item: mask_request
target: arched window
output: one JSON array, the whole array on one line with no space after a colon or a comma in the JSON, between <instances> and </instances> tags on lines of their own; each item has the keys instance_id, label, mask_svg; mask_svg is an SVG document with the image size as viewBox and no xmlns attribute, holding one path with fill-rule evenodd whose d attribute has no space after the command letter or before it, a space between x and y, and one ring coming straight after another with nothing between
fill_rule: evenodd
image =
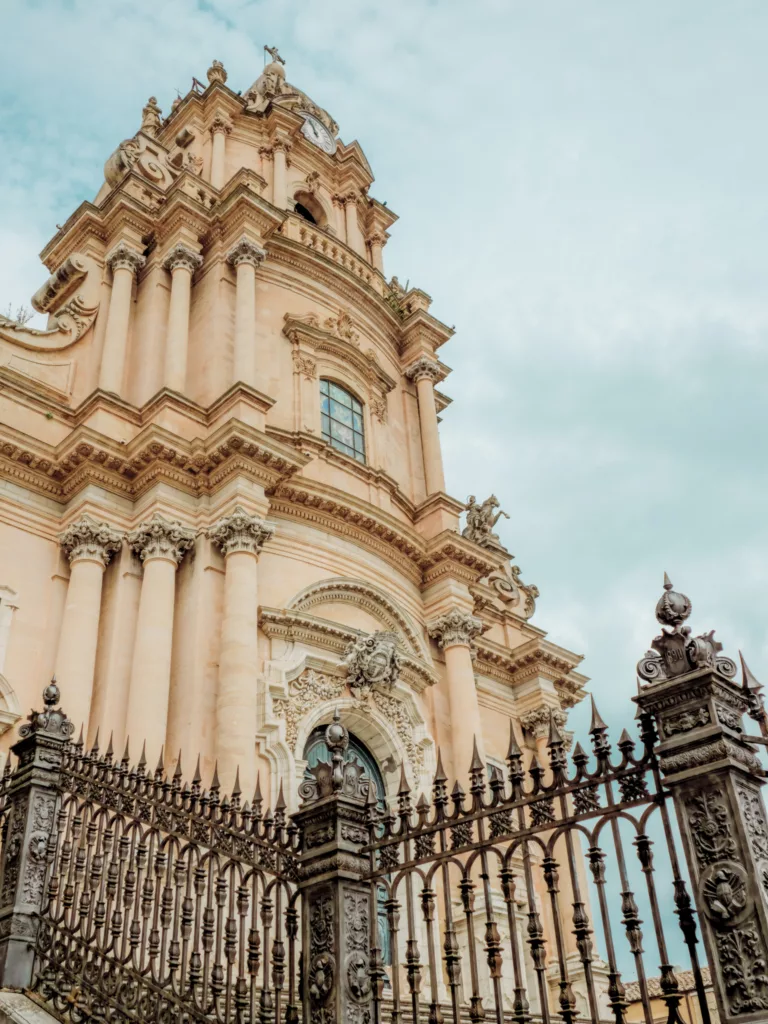
<instances>
[{"instance_id":1,"label":"arched window","mask_svg":"<svg viewBox=\"0 0 768 1024\"><path fill-rule=\"evenodd\" d=\"M294 209L297 214L309 222L321 228L327 227L327 218L322 205L319 201L311 192L300 190L294 194Z\"/></svg>"},{"instance_id":2,"label":"arched window","mask_svg":"<svg viewBox=\"0 0 768 1024\"><path fill-rule=\"evenodd\" d=\"M327 379L320 380L321 403L321 430L323 439L335 448L360 462L365 463L365 447L362 405L352 394L334 382Z\"/></svg>"}]
</instances>

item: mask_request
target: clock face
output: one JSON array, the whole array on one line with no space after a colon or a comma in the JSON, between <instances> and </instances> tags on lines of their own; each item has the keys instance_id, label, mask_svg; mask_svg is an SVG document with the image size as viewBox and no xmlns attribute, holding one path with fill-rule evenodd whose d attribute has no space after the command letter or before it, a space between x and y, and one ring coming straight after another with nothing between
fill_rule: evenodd
<instances>
[{"instance_id":1,"label":"clock face","mask_svg":"<svg viewBox=\"0 0 768 1024\"><path fill-rule=\"evenodd\" d=\"M305 138L323 151L331 155L336 151L336 141L320 120L313 115L303 111L302 115L305 119L301 131Z\"/></svg>"}]
</instances>

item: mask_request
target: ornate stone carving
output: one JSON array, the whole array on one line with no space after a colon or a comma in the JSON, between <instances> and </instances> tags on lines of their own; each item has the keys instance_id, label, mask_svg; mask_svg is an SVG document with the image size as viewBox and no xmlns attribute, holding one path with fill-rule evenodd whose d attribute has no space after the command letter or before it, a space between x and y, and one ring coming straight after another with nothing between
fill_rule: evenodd
<instances>
[{"instance_id":1,"label":"ornate stone carving","mask_svg":"<svg viewBox=\"0 0 768 1024\"><path fill-rule=\"evenodd\" d=\"M221 113L217 113L214 117L209 126L209 131L212 136L218 133L222 133L228 135L232 133L232 122L227 116Z\"/></svg>"},{"instance_id":2,"label":"ornate stone carving","mask_svg":"<svg viewBox=\"0 0 768 1024\"><path fill-rule=\"evenodd\" d=\"M317 377L317 363L311 358L302 354L295 346L292 353L293 364L295 372L303 376L307 380L315 380Z\"/></svg>"},{"instance_id":3,"label":"ornate stone carving","mask_svg":"<svg viewBox=\"0 0 768 1024\"><path fill-rule=\"evenodd\" d=\"M120 269L126 269L133 273L135 273L146 265L146 258L141 254L132 248L124 241L119 241L107 255L105 261L113 272Z\"/></svg>"},{"instance_id":4,"label":"ornate stone carving","mask_svg":"<svg viewBox=\"0 0 768 1024\"><path fill-rule=\"evenodd\" d=\"M712 763L729 757L748 767L753 773L760 774L762 770L761 763L758 757L751 752L730 742L726 739L721 739L704 746L691 748L678 754L661 756L660 765L663 772L668 775L673 773Z\"/></svg>"},{"instance_id":5,"label":"ornate stone carving","mask_svg":"<svg viewBox=\"0 0 768 1024\"><path fill-rule=\"evenodd\" d=\"M258 556L263 546L275 533L275 527L256 516L249 514L243 507L238 505L231 514L220 519L208 529L207 535L221 550L225 557L234 552L248 552Z\"/></svg>"},{"instance_id":6,"label":"ornate stone carving","mask_svg":"<svg viewBox=\"0 0 768 1024\"><path fill-rule=\"evenodd\" d=\"M128 535L128 542L143 562L153 558L164 558L172 560L178 565L186 552L194 546L195 532L191 529L184 527L180 522L169 520L156 511L150 520L141 523L139 527Z\"/></svg>"},{"instance_id":7,"label":"ornate stone carving","mask_svg":"<svg viewBox=\"0 0 768 1024\"><path fill-rule=\"evenodd\" d=\"M768 859L768 828L760 794L756 791L740 785L736 786L737 797L742 810L745 827L755 857Z\"/></svg>"},{"instance_id":8,"label":"ornate stone carving","mask_svg":"<svg viewBox=\"0 0 768 1024\"><path fill-rule=\"evenodd\" d=\"M311 899L309 914L310 962L307 982L313 1021L324 1021L324 1006L333 991L336 975L334 918L334 903L332 895L326 891L321 891Z\"/></svg>"},{"instance_id":9,"label":"ornate stone carving","mask_svg":"<svg viewBox=\"0 0 768 1024\"><path fill-rule=\"evenodd\" d=\"M162 126L162 112L157 102L156 97L151 96L142 111L141 131L153 137L157 135Z\"/></svg>"},{"instance_id":10,"label":"ornate stone carving","mask_svg":"<svg viewBox=\"0 0 768 1024\"><path fill-rule=\"evenodd\" d=\"M329 333L341 339L349 341L356 345L359 341L360 334L355 330L353 322L349 313L341 309L336 317L327 317L323 323L323 328Z\"/></svg>"},{"instance_id":11,"label":"ornate stone carving","mask_svg":"<svg viewBox=\"0 0 768 1024\"><path fill-rule=\"evenodd\" d=\"M535 739L549 737L552 719L560 730L567 724L567 715L564 711L546 706L533 709L520 717L520 725Z\"/></svg>"},{"instance_id":12,"label":"ornate stone carving","mask_svg":"<svg viewBox=\"0 0 768 1024\"><path fill-rule=\"evenodd\" d=\"M443 375L438 362L426 356L421 356L412 363L403 371L406 378L416 383L422 379L427 379L431 380L433 384L442 379Z\"/></svg>"},{"instance_id":13,"label":"ornate stone carving","mask_svg":"<svg viewBox=\"0 0 768 1024\"><path fill-rule=\"evenodd\" d=\"M169 251L163 260L162 266L172 273L179 268L183 268L188 270L192 274L203 264L203 257L192 249L182 243L176 243Z\"/></svg>"},{"instance_id":14,"label":"ornate stone carving","mask_svg":"<svg viewBox=\"0 0 768 1024\"><path fill-rule=\"evenodd\" d=\"M120 551L123 535L115 530L106 523L97 521L86 514L69 526L59 535L59 543L71 563L83 558L100 560L106 567L112 555Z\"/></svg>"},{"instance_id":15,"label":"ornate stone carving","mask_svg":"<svg viewBox=\"0 0 768 1024\"><path fill-rule=\"evenodd\" d=\"M348 1007L347 1017L352 1024L362 1024L371 1018L364 1006L370 1001L372 990L368 950L370 938L369 907L369 899L366 893L356 891L346 888L343 894L344 917L348 952L345 961L345 980L347 991L354 1003Z\"/></svg>"},{"instance_id":16,"label":"ornate stone carving","mask_svg":"<svg viewBox=\"0 0 768 1024\"><path fill-rule=\"evenodd\" d=\"M228 251L226 258L228 263L236 267L242 263L247 263L257 268L263 263L267 255L266 251L248 238L244 236Z\"/></svg>"},{"instance_id":17,"label":"ornate stone carving","mask_svg":"<svg viewBox=\"0 0 768 1024\"><path fill-rule=\"evenodd\" d=\"M728 807L723 796L713 789L706 789L690 797L685 803L691 836L699 863L703 866L722 860L733 858L736 854L736 845L732 836Z\"/></svg>"},{"instance_id":18,"label":"ornate stone carving","mask_svg":"<svg viewBox=\"0 0 768 1024\"><path fill-rule=\"evenodd\" d=\"M440 616L428 625L429 636L436 639L440 647L444 648L459 644L471 645L474 638L482 633L484 629L483 622L469 613L456 609Z\"/></svg>"},{"instance_id":19,"label":"ornate stone carving","mask_svg":"<svg viewBox=\"0 0 768 1024\"><path fill-rule=\"evenodd\" d=\"M401 661L397 646L397 634L390 632L378 631L370 635L360 637L348 644L344 655L347 668L347 682L352 690L364 691L377 684L390 689L397 681L401 667Z\"/></svg>"},{"instance_id":20,"label":"ornate stone carving","mask_svg":"<svg viewBox=\"0 0 768 1024\"><path fill-rule=\"evenodd\" d=\"M748 899L746 877L742 869L736 864L727 864L715 867L704 880L701 886L701 893L708 912L712 919L722 923L734 921L747 907Z\"/></svg>"},{"instance_id":21,"label":"ornate stone carving","mask_svg":"<svg viewBox=\"0 0 768 1024\"><path fill-rule=\"evenodd\" d=\"M754 923L750 923L743 927L715 933L716 944L728 999L730 1012L735 1015L750 1013L768 1009L768 955Z\"/></svg>"},{"instance_id":22,"label":"ornate stone carving","mask_svg":"<svg viewBox=\"0 0 768 1024\"><path fill-rule=\"evenodd\" d=\"M710 723L710 713L708 707L702 706L703 707L686 711L679 715L670 718L664 721L662 728L665 735L669 736L689 731L695 728L706 725Z\"/></svg>"},{"instance_id":23,"label":"ornate stone carving","mask_svg":"<svg viewBox=\"0 0 768 1024\"><path fill-rule=\"evenodd\" d=\"M658 682L699 669L709 668L718 671L729 679L736 675L736 666L732 659L718 656L723 645L714 640L714 630L696 637L691 637L691 628L682 624L690 615L692 607L688 596L673 591L671 582L665 572L664 581L664 592L656 605L656 618L662 625L672 627L663 631L652 642L653 651L648 651L636 667L640 677L650 682Z\"/></svg>"},{"instance_id":24,"label":"ornate stone carving","mask_svg":"<svg viewBox=\"0 0 768 1024\"><path fill-rule=\"evenodd\" d=\"M510 518L508 514L500 509L498 500L494 494L478 505L474 495L470 495L467 500L466 509L466 523L461 535L485 547L491 547L499 544L498 535L493 532L493 528L501 517Z\"/></svg>"},{"instance_id":25,"label":"ornate stone carving","mask_svg":"<svg viewBox=\"0 0 768 1024\"><path fill-rule=\"evenodd\" d=\"M222 62L214 59L207 71L207 79L210 84L218 83L222 84L226 83L228 76Z\"/></svg>"},{"instance_id":26,"label":"ornate stone carving","mask_svg":"<svg viewBox=\"0 0 768 1024\"><path fill-rule=\"evenodd\" d=\"M203 159L191 150L187 152L183 162L183 169L186 170L199 177L202 173L203 167Z\"/></svg>"}]
</instances>

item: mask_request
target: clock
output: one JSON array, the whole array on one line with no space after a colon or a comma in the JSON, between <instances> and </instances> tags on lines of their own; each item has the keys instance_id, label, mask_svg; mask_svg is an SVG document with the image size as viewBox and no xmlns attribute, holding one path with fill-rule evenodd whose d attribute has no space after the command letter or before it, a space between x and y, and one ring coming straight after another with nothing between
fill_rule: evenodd
<instances>
[{"instance_id":1,"label":"clock","mask_svg":"<svg viewBox=\"0 0 768 1024\"><path fill-rule=\"evenodd\" d=\"M301 128L301 132L306 139L326 153L332 155L336 150L336 141L328 130L318 118L311 114L302 110L300 115L304 117L304 122Z\"/></svg>"}]
</instances>

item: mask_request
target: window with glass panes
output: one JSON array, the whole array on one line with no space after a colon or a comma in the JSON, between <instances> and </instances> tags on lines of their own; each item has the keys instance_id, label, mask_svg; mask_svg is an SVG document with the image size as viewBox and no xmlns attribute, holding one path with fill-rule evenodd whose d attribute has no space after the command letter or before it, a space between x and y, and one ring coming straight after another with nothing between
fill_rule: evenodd
<instances>
[{"instance_id":1,"label":"window with glass panes","mask_svg":"<svg viewBox=\"0 0 768 1024\"><path fill-rule=\"evenodd\" d=\"M357 399L343 388L328 379L320 379L321 403L321 430L323 438L335 448L363 463L365 462L365 450L362 405Z\"/></svg>"}]
</instances>

